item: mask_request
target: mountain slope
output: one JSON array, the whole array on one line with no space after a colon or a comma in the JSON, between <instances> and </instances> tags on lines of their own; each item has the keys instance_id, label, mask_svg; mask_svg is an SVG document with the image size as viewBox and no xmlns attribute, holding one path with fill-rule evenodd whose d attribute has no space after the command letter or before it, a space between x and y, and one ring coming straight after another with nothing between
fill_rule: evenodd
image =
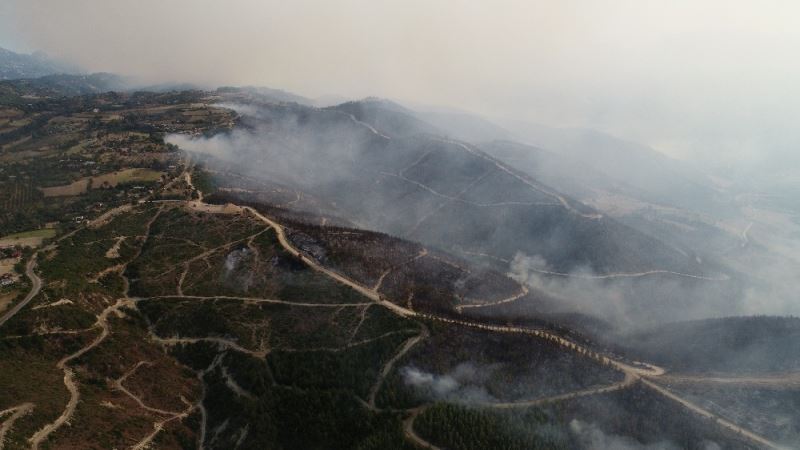
<instances>
[{"instance_id":1,"label":"mountain slope","mask_svg":"<svg viewBox=\"0 0 800 450\"><path fill-rule=\"evenodd\" d=\"M189 149L203 150L205 145L248 167L250 175L264 177L301 189L334 204L347 217L370 228L464 253L487 253L501 260L510 261L517 253L544 258L550 271L565 272L585 268L598 273L631 272L660 269L685 272L697 270L687 258L656 240L599 214L525 174L512 169L473 146L431 135L434 128L400 111L383 108L374 101L322 110L300 106L265 105L242 121L251 129L205 143L182 140L179 144Z\"/></svg>"},{"instance_id":2,"label":"mountain slope","mask_svg":"<svg viewBox=\"0 0 800 450\"><path fill-rule=\"evenodd\" d=\"M42 53L24 54L17 53L0 47L0 80L4 80L26 78L35 78L47 75L69 73L77 73L81 71L76 67L53 60Z\"/></svg>"}]
</instances>

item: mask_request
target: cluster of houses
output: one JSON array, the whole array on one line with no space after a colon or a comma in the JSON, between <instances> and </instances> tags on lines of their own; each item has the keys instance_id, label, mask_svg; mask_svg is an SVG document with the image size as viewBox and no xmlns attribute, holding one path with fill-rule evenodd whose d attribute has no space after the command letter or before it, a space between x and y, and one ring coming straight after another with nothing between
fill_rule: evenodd
<instances>
[{"instance_id":1,"label":"cluster of houses","mask_svg":"<svg viewBox=\"0 0 800 450\"><path fill-rule=\"evenodd\" d=\"M12 285L16 282L16 280L13 274L9 273L5 273L5 274L0 275L0 287L4 287Z\"/></svg>"},{"instance_id":2,"label":"cluster of houses","mask_svg":"<svg viewBox=\"0 0 800 450\"><path fill-rule=\"evenodd\" d=\"M0 260L9 259L17 259L21 258L22 254L20 249L16 247L6 247L4 248L0 248ZM0 287L4 287L12 285L16 283L17 277L12 273L2 273L0 276Z\"/></svg>"},{"instance_id":3,"label":"cluster of houses","mask_svg":"<svg viewBox=\"0 0 800 450\"><path fill-rule=\"evenodd\" d=\"M21 250L15 246L10 247L0 247L0 260L10 258L20 258L22 255Z\"/></svg>"}]
</instances>

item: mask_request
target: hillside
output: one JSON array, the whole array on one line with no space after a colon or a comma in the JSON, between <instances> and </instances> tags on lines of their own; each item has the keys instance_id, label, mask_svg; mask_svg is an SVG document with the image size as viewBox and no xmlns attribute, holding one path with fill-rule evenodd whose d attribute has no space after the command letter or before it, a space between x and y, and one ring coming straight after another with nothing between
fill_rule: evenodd
<instances>
[{"instance_id":1,"label":"hillside","mask_svg":"<svg viewBox=\"0 0 800 450\"><path fill-rule=\"evenodd\" d=\"M0 80L6 80L26 78L36 78L48 75L71 73L78 73L81 71L73 66L53 60L42 53L25 54L17 53L0 47Z\"/></svg>"},{"instance_id":2,"label":"hillside","mask_svg":"<svg viewBox=\"0 0 800 450\"><path fill-rule=\"evenodd\" d=\"M709 351L675 338L670 349L630 349L580 330L549 308L563 301L507 272L508 264L482 265L459 248L470 243L463 224L519 233L505 239L486 238L500 249L538 245L539 233L568 229L578 256L593 239L613 253L589 261L611 267L671 261L653 253L664 247L540 183L507 168L468 145L411 132L416 126L397 110L381 119L401 130L384 132L372 125L372 107L352 112L273 103L259 94L249 116L218 106L222 92L108 93L69 97L57 90L24 104L2 104L0 185L7 194L0 226L8 240L25 237L28 248L12 249L14 285L2 287L12 298L0 318L0 444L5 449L133 448L194 449L404 449L426 448L591 449L600 434L612 444L704 446L711 441L724 448L773 447L771 440L795 440L792 430L765 427L708 405L695 389L715 379L690 379ZM258 143L251 164L188 153L173 145L179 135L216 151L221 140ZM406 232L416 209L453 223L418 226L419 234ZM794 342L794 325L767 332L774 342ZM678 324L653 331L702 338L703 323L691 334ZM484 210L495 208L503 218L488 223ZM651 363L662 362L687 373L668 373ZM674 364L671 355L686 355L692 366ZM752 376L775 377L758 367L749 366ZM19 96L35 88L16 85Z\"/></svg>"},{"instance_id":3,"label":"hillside","mask_svg":"<svg viewBox=\"0 0 800 450\"><path fill-rule=\"evenodd\" d=\"M661 269L687 273L702 271L693 261L658 241L598 213L523 173L510 168L471 145L431 135L432 126L418 126L417 120L398 111L381 109L379 114L368 113L377 105L369 102L365 105L347 104L337 108L321 110L299 106L264 105L253 115L244 114L243 122L254 131L237 133L228 138L220 138L208 143L223 160L241 164L247 175L269 179L308 193L335 205L342 215L369 228L412 239L465 255L482 254L509 261L519 254L542 257L546 262L546 270L565 273L582 268L601 274ZM181 146L202 151L205 143L180 140Z\"/></svg>"}]
</instances>

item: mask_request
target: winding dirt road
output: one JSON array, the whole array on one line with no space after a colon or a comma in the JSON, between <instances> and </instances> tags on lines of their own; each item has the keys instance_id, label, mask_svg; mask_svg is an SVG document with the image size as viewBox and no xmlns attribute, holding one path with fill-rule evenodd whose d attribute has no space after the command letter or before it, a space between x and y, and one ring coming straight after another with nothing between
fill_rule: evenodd
<instances>
[{"instance_id":1,"label":"winding dirt road","mask_svg":"<svg viewBox=\"0 0 800 450\"><path fill-rule=\"evenodd\" d=\"M564 277L597 280L619 278L635 278L661 274L666 275L671 275L708 281L728 281L730 277L724 274L718 277L709 277L659 269L639 272L616 273L597 275L591 275L573 274L550 271L541 269L529 268L530 271L543 274Z\"/></svg>"},{"instance_id":2,"label":"winding dirt road","mask_svg":"<svg viewBox=\"0 0 800 450\"><path fill-rule=\"evenodd\" d=\"M529 293L529 288L524 284L520 284L521 289L520 292L507 298L498 300L481 303L476 303L460 305L456 306L456 311L461 312L465 309L483 308L488 307L500 305L513 302L525 296Z\"/></svg>"},{"instance_id":3,"label":"winding dirt road","mask_svg":"<svg viewBox=\"0 0 800 450\"><path fill-rule=\"evenodd\" d=\"M164 346L170 346L192 344L203 342L214 343L226 348L238 351L242 353L250 355L259 359L264 359L269 351L266 349L253 350L243 347L239 344L229 339L217 337L182 338L180 337L162 338L152 333L151 340Z\"/></svg>"},{"instance_id":4,"label":"winding dirt road","mask_svg":"<svg viewBox=\"0 0 800 450\"><path fill-rule=\"evenodd\" d=\"M12 427L15 421L33 411L34 407L34 403L24 403L19 405L0 411L0 418L5 416L11 414L8 418L4 420L0 426L0 450L4 450L5 440L5 436Z\"/></svg>"},{"instance_id":5,"label":"winding dirt road","mask_svg":"<svg viewBox=\"0 0 800 450\"><path fill-rule=\"evenodd\" d=\"M391 267L384 271L379 278L376 283L372 288L373 291L378 292L380 289L384 280L390 273L399 268L412 263L417 260L428 255L428 250L424 247L418 254L413 257L409 258L408 260Z\"/></svg>"},{"instance_id":6,"label":"winding dirt road","mask_svg":"<svg viewBox=\"0 0 800 450\"><path fill-rule=\"evenodd\" d=\"M413 337L406 341L401 348L383 367L375 384L371 387L367 403L372 410L377 410L376 403L375 405L377 395L386 378L397 362L415 346L421 341L427 338L429 334L427 327L423 326L422 331L419 335Z\"/></svg>"},{"instance_id":7,"label":"winding dirt road","mask_svg":"<svg viewBox=\"0 0 800 450\"><path fill-rule=\"evenodd\" d=\"M409 415L403 422L403 427L404 433L409 441L419 447L431 450L444 450L436 446L419 436L415 431L413 425L417 417L427 409L431 405L423 405L409 411Z\"/></svg>"},{"instance_id":8,"label":"winding dirt road","mask_svg":"<svg viewBox=\"0 0 800 450\"><path fill-rule=\"evenodd\" d=\"M714 384L760 388L767 388L800 389L800 372L793 373L766 374L755 376L731 376L727 377L721 376L686 375L676 374L666 375L658 379L664 383L674 383L679 384L683 383L698 384Z\"/></svg>"},{"instance_id":9,"label":"winding dirt road","mask_svg":"<svg viewBox=\"0 0 800 450\"><path fill-rule=\"evenodd\" d=\"M486 154L471 148L464 143L446 139L440 141L458 146L470 153L483 159L495 165L495 167L504 172L534 190L541 193L554 198L566 209L572 213L589 220L599 220L603 218L603 214L595 213L588 214L580 211L575 208L567 201L565 197L554 191L549 190L537 185L529 180L525 177L513 171L501 162Z\"/></svg>"},{"instance_id":10,"label":"winding dirt road","mask_svg":"<svg viewBox=\"0 0 800 450\"><path fill-rule=\"evenodd\" d=\"M583 218L593 220L599 220L603 218L603 214L595 213L588 214L580 211L573 207L566 198L556 192L544 188L535 184L529 180L513 171L501 162L486 154L471 148L464 143L448 139L438 139L442 142L457 146L463 149L469 153L479 157L491 163L498 169L504 172L536 191L552 197L567 210ZM381 132L371 125L367 123L357 119L354 115L343 112L355 123L366 128L375 135L386 140L391 140L391 137ZM388 174L395 176L395 174Z\"/></svg>"},{"instance_id":11,"label":"winding dirt road","mask_svg":"<svg viewBox=\"0 0 800 450\"><path fill-rule=\"evenodd\" d=\"M731 280L727 274L713 277L689 274L666 270L657 269L639 272L623 272L595 275L589 275L559 272L533 268L527 268L528 271L554 276L583 279L596 280L622 278L635 278L656 275L670 275L690 278L708 281L714 281L718 282ZM476 256L490 259L507 264L512 264L511 260L484 253L459 250L460 253L470 256Z\"/></svg>"},{"instance_id":12,"label":"winding dirt road","mask_svg":"<svg viewBox=\"0 0 800 450\"><path fill-rule=\"evenodd\" d=\"M777 450L789 450L761 436L743 428L711 412L706 410L691 402L677 395L665 388L647 379L643 379L642 382L646 386L666 397L676 402L698 415L712 420L718 425L734 433L742 436L760 445Z\"/></svg>"},{"instance_id":13,"label":"winding dirt road","mask_svg":"<svg viewBox=\"0 0 800 450\"><path fill-rule=\"evenodd\" d=\"M109 334L108 317L111 312L117 312L122 306L132 306L132 302L127 299L119 299L116 303L106 308L98 316L94 326L101 328L101 333L92 342L73 353L61 359L57 364L57 368L64 370L64 383L70 395L70 398L62 414L53 422L46 425L32 436L29 440L32 450L37 450L40 444L69 420L74 413L80 398L80 393L75 378L74 373L71 368L67 366L69 362L81 356L94 348L106 339Z\"/></svg>"},{"instance_id":14,"label":"winding dirt road","mask_svg":"<svg viewBox=\"0 0 800 450\"><path fill-rule=\"evenodd\" d=\"M3 315L0 319L0 327L9 320L30 302L33 298L37 296L41 289L42 285L42 280L35 272L35 268L37 263L38 251L32 255L26 266L25 274L31 281L31 289L22 301L19 302Z\"/></svg>"},{"instance_id":15,"label":"winding dirt road","mask_svg":"<svg viewBox=\"0 0 800 450\"><path fill-rule=\"evenodd\" d=\"M576 391L535 399L510 402L501 402L481 403L480 406L491 408L502 409L524 408L535 406L539 406L582 397L602 394L617 391L631 386L639 379L627 372L623 381L615 384Z\"/></svg>"},{"instance_id":16,"label":"winding dirt road","mask_svg":"<svg viewBox=\"0 0 800 450\"><path fill-rule=\"evenodd\" d=\"M634 366L601 354L565 338L545 330L493 325L447 318L420 313L390 302L374 289L365 286L321 265L301 252L291 244L282 225L260 213L252 207L241 208L248 212L274 229L281 245L285 250L299 259L311 268L353 289L401 317L433 320L497 332L526 334L549 340L566 349L615 368L626 376L623 382L609 386L579 391L545 399L531 400L531 402L555 401L617 390L621 389L640 381L655 392L673 400L702 417L710 418L723 427L756 443L770 448L781 449L776 444L752 432L746 430L678 396L653 382L648 378L664 375L664 370L656 366L641 363ZM421 335L409 340L382 370L380 378L373 387L375 394L371 391L368 407L374 408L374 399L383 381L395 363L417 343L422 339ZM421 407L411 411L410 415L404 422L405 433L409 440L419 446L432 449L439 449L417 435L413 429L413 421L425 407ZM565 207L586 218L593 219L601 219L602 215L585 215L573 209L565 199L558 197ZM498 167L517 177L515 174L498 163ZM517 407L510 404L504 407ZM537 186L530 186L538 190Z\"/></svg>"},{"instance_id":17,"label":"winding dirt road","mask_svg":"<svg viewBox=\"0 0 800 450\"><path fill-rule=\"evenodd\" d=\"M138 301L154 300L187 299L200 301L229 300L240 301L245 303L260 304L258 303L280 304L292 306L305 307L335 308L350 307L362 307L372 305L375 303L311 303L252 297L222 296L205 296L183 295L168 295L164 296L160 296L141 298L135 299Z\"/></svg>"}]
</instances>

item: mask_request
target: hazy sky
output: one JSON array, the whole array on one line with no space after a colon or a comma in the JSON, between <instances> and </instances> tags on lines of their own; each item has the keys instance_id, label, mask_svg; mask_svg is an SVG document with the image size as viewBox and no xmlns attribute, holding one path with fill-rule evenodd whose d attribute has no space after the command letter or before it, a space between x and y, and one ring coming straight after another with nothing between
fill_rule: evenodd
<instances>
[{"instance_id":1,"label":"hazy sky","mask_svg":"<svg viewBox=\"0 0 800 450\"><path fill-rule=\"evenodd\" d=\"M658 149L677 156L759 162L767 156L796 158L800 135L795 122L800 112L800 1L687 0L519 0L468 1L456 0L118 0L2 0L0 7L0 44L27 51L39 49L72 60L92 70L134 75L153 81L177 80L223 84L255 84L281 88L309 96L336 94L352 97L372 95L466 109L491 116L532 120L550 124L590 126L653 145Z\"/></svg>"}]
</instances>

